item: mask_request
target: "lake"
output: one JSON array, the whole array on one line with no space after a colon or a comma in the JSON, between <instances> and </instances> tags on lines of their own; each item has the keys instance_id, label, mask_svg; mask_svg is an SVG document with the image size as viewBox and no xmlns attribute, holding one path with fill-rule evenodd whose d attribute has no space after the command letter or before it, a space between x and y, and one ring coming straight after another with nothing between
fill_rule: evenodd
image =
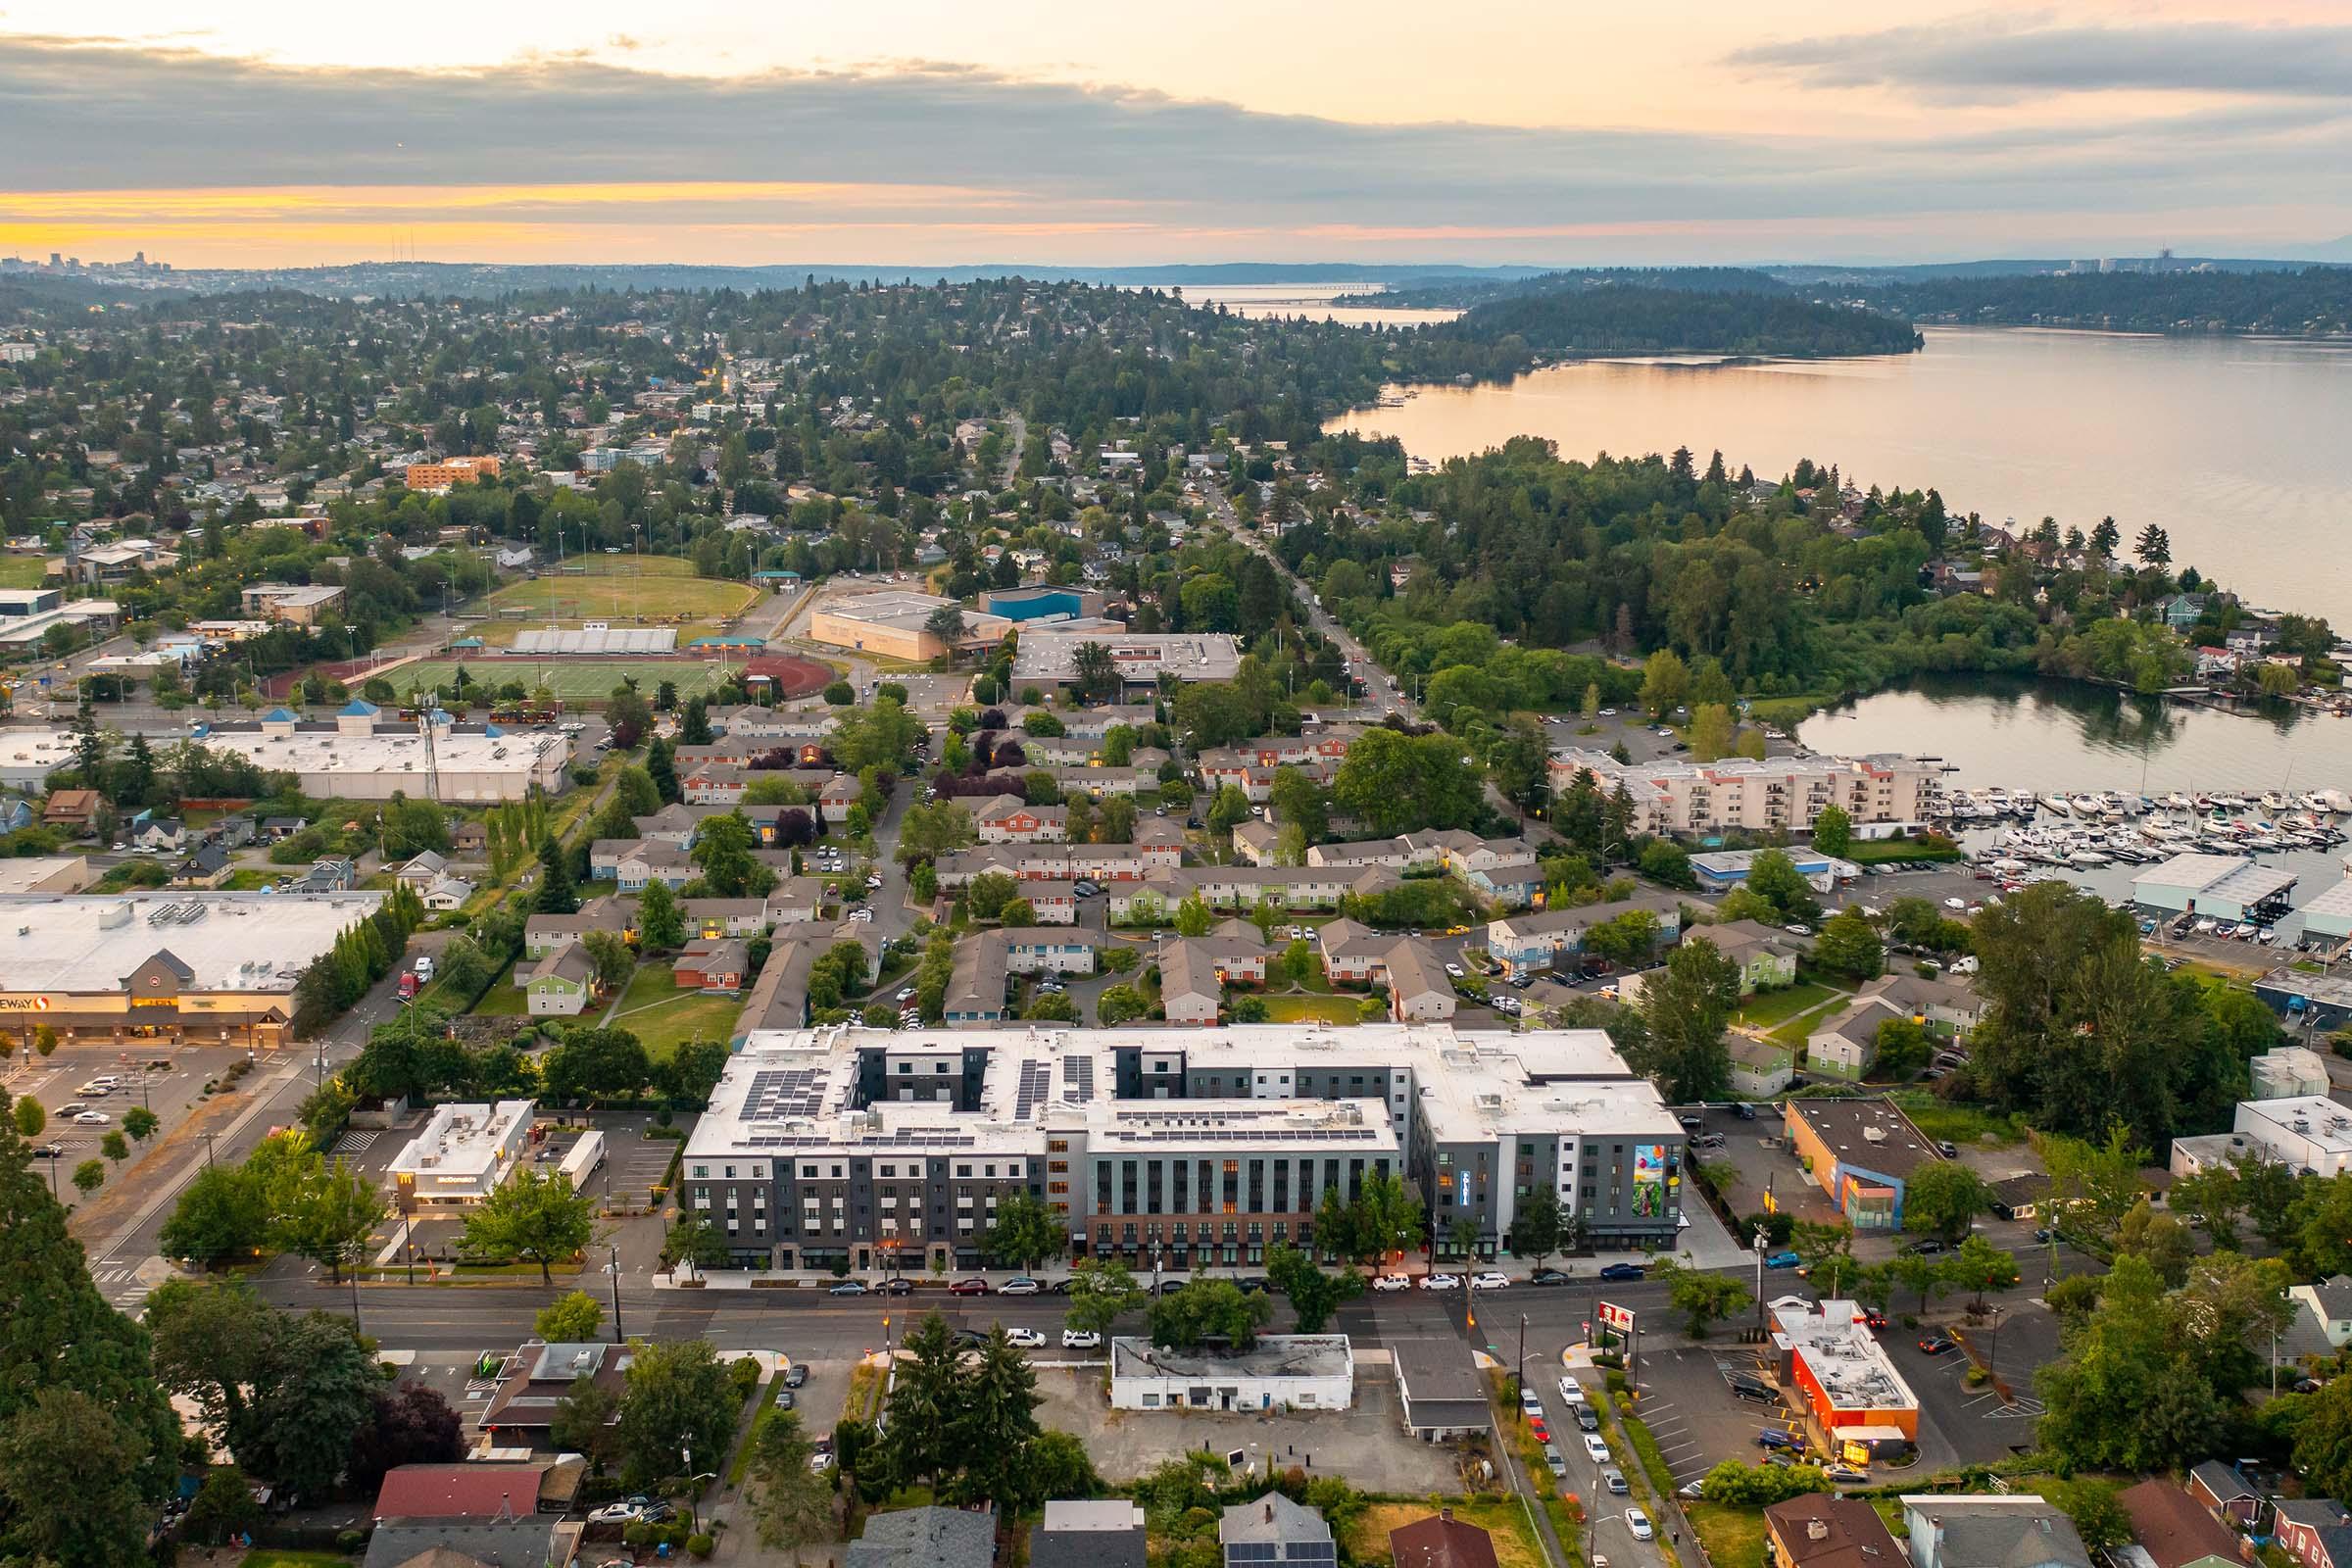
<instances>
[{"instance_id":1,"label":"lake","mask_svg":"<svg viewBox=\"0 0 2352 1568\"><path fill-rule=\"evenodd\" d=\"M1884 751L1938 758L1958 768L1946 778L1953 785L2074 792L2108 789L2144 793L2352 787L2352 721L2277 704L2275 712L2232 714L2080 683L1971 675L1927 677L1814 714L1797 727L1796 738L1815 751L1845 757Z\"/></svg>"},{"instance_id":2,"label":"lake","mask_svg":"<svg viewBox=\"0 0 2352 1568\"><path fill-rule=\"evenodd\" d=\"M1343 324L1375 326L1415 325L1450 320L1460 314L1457 310L1334 306L1330 302L1339 295L1380 292L1382 285L1376 282L1313 282L1289 284L1193 284L1171 283L1137 285L1182 290L1187 304L1202 307L1220 305L1246 318L1301 317L1335 321Z\"/></svg>"},{"instance_id":3,"label":"lake","mask_svg":"<svg viewBox=\"0 0 2352 1568\"><path fill-rule=\"evenodd\" d=\"M1813 715L1796 728L1797 739L1814 750L1845 757L1882 751L1935 757L1954 766L1946 785L2077 793L2113 789L2132 793L2352 788L2352 722L2280 706L2270 715L2230 714L2076 683L1971 676L1924 678ZM2336 852L2291 851L2263 857L2263 862L2296 872L2298 906L2332 885L2345 871ZM2065 871L2067 879L2111 898L2126 896L2142 865ZM1999 830L1974 827L1958 836L1971 852L1988 849Z\"/></svg>"},{"instance_id":4,"label":"lake","mask_svg":"<svg viewBox=\"0 0 2352 1568\"><path fill-rule=\"evenodd\" d=\"M1682 444L1776 479L1807 456L1860 485L1938 488L1951 512L2031 527L2046 514L2087 533L2104 514L2117 517L2127 547L2149 521L2169 531L2175 567L2193 564L2257 605L2352 622L2352 473L2344 459L2352 423L2352 343L2221 337L2163 337L2013 329L1926 328L1927 349L1904 357L1737 365L1591 362L1545 368L1500 385L1419 387L1402 407L1354 410L1332 425L1397 436L1410 454L1434 461L1484 450L1521 433L1554 439L1564 457L1669 452Z\"/></svg>"}]
</instances>

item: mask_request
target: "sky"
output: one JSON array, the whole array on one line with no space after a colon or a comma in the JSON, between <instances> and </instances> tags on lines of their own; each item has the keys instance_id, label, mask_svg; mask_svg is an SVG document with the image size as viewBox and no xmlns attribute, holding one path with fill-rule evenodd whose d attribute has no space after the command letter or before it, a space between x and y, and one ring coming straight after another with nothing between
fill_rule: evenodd
<instances>
[{"instance_id":1,"label":"sky","mask_svg":"<svg viewBox=\"0 0 2352 1568\"><path fill-rule=\"evenodd\" d=\"M2018 256L2352 254L2352 0L2080 0L2076 3L1818 0L1192 0L1176 8L1089 0L409 0L390 11L303 0L0 0L0 255L147 256L189 267L292 266L366 261L1136 266L1227 261L1540 264L1946 260Z\"/></svg>"}]
</instances>

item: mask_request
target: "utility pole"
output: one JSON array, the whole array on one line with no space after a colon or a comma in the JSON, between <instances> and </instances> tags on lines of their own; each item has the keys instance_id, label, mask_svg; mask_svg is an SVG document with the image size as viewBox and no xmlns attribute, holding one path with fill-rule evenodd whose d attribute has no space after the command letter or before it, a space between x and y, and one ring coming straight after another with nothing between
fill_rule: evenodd
<instances>
[{"instance_id":1,"label":"utility pole","mask_svg":"<svg viewBox=\"0 0 2352 1568\"><path fill-rule=\"evenodd\" d=\"M1753 1252L1755 1279L1754 1294L1757 1315L1756 1329L1760 1340L1764 1326L1763 1263L1767 1242L1767 1233L1760 1223L1753 1233Z\"/></svg>"},{"instance_id":2,"label":"utility pole","mask_svg":"<svg viewBox=\"0 0 2352 1568\"><path fill-rule=\"evenodd\" d=\"M618 1281L617 1245L609 1245L609 1269L612 1285L612 1298L615 1344L625 1344L625 1338L622 1332Z\"/></svg>"}]
</instances>

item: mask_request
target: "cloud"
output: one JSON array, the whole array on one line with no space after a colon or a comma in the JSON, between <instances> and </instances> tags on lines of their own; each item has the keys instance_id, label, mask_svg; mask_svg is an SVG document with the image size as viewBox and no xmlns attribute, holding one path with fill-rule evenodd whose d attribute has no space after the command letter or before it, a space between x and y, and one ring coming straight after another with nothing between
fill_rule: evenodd
<instances>
[{"instance_id":1,"label":"cloud","mask_svg":"<svg viewBox=\"0 0 2352 1568\"><path fill-rule=\"evenodd\" d=\"M1923 93L1941 101L2008 102L2059 93L2141 91L2352 100L2352 25L2243 26L2218 23L2168 23L2130 26L2016 27L1996 21L1898 27L1877 31L1820 36L1742 48L1725 57L1732 68L1792 77L1805 85L1830 88L1884 87Z\"/></svg>"},{"instance_id":2,"label":"cloud","mask_svg":"<svg viewBox=\"0 0 2352 1568\"><path fill-rule=\"evenodd\" d=\"M0 43L0 242L40 250L42 230L135 237L143 193L199 192L208 245L235 225L432 225L435 189L454 190L449 222L541 224L568 244L635 222L634 254L674 232L680 260L711 233L731 233L729 259L983 260L992 236L1089 235L1088 246L1009 260L1269 257L1360 234L1378 255L1553 260L1600 254L1585 239L1622 236L1610 255L1660 258L1832 254L1845 235L1964 234L1963 252L2073 251L2063 237L2180 233L2173 215L2228 210L2308 214L2283 235L2341 232L2352 207L2351 108L2313 99L2116 123L1943 132L1898 141L1446 124L1365 124L1262 113L1124 87L1038 83L924 59L858 70L686 78L610 62L541 57L484 70L314 70L172 49L20 39ZM1841 71L1830 41L1788 46L1778 71ZM149 204L158 224L175 212L161 195ZM791 245L829 236L821 254Z\"/></svg>"}]
</instances>

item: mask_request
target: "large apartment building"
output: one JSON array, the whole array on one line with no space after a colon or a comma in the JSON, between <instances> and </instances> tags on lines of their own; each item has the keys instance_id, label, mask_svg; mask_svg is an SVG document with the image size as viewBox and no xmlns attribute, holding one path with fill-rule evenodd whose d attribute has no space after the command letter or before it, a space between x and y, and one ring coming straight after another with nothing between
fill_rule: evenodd
<instances>
[{"instance_id":1,"label":"large apartment building","mask_svg":"<svg viewBox=\"0 0 2352 1568\"><path fill-rule=\"evenodd\" d=\"M1565 795L1580 772L1592 772L1605 796L1622 784L1634 801L1636 832L1697 833L1733 828L1803 830L1830 805L1841 806L1856 823L1910 823L1924 821L1940 777L1936 764L1890 754L1848 759L1829 757L1781 758L1760 761L1733 758L1702 763L1678 760L1622 765L1606 753L1574 748L1553 753L1548 767L1553 795Z\"/></svg>"},{"instance_id":2,"label":"large apartment building","mask_svg":"<svg viewBox=\"0 0 2352 1568\"><path fill-rule=\"evenodd\" d=\"M729 1063L685 1151L681 1200L725 1235L737 1263L752 1267L975 1268L999 1204L1015 1192L1037 1197L1065 1219L1072 1253L1178 1270L1258 1264L1277 1243L1311 1243L1313 1212L1326 1189L1352 1196L1376 1173L1396 1172L1413 1184L1442 1242L1463 1217L1477 1225L1482 1254L1506 1247L1519 1200L1544 1185L1600 1248L1671 1247L1677 1230L1685 1133L1651 1085L1632 1073L1599 1030L1462 1034L1446 1024L1387 1024L1345 1029L1247 1026L1205 1033L1160 1029L918 1031L881 1036L849 1028L756 1030Z\"/></svg>"}]
</instances>

